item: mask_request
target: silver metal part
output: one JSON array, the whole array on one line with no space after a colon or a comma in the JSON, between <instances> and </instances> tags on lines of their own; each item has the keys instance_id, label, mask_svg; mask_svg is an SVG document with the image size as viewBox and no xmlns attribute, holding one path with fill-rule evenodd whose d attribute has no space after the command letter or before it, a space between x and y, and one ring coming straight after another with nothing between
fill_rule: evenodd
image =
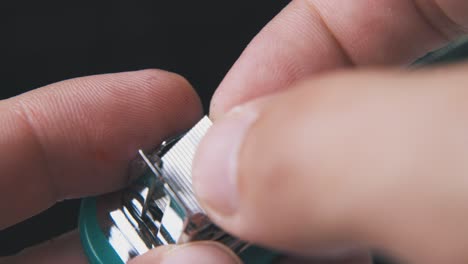
<instances>
[{"instance_id":1,"label":"silver metal part","mask_svg":"<svg viewBox=\"0 0 468 264\"><path fill-rule=\"evenodd\" d=\"M164 143L150 155L146 155L143 151L138 152L145 164L138 172L144 172L143 177L124 191L100 197L97 199L98 221L104 234L124 263L136 256L140 255L157 246L203 240L213 240L221 242L230 248L236 253L241 253L248 245L244 242L228 234L212 223L198 203L193 192L191 174L192 160L199 142L206 133L211 125L211 121L206 116L193 128L178 140L172 140Z\"/></svg>"}]
</instances>

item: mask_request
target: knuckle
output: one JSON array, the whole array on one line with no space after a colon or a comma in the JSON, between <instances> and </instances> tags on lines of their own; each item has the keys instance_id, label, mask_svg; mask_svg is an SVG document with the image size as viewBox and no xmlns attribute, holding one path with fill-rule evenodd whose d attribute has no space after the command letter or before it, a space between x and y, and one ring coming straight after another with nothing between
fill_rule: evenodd
<instances>
[{"instance_id":1,"label":"knuckle","mask_svg":"<svg viewBox=\"0 0 468 264\"><path fill-rule=\"evenodd\" d=\"M54 171L53 171L49 161L49 156L46 145L41 134L41 130L37 124L40 120L40 110L35 110L33 105L29 104L22 96L15 98L15 99L11 108L16 120L23 123L25 131L33 142L31 150L35 149L39 156L37 160L40 160L42 171L39 175L43 175L46 180L46 185L48 190L46 193L51 195L50 201L55 201L61 196L59 189L54 178Z\"/></svg>"}]
</instances>

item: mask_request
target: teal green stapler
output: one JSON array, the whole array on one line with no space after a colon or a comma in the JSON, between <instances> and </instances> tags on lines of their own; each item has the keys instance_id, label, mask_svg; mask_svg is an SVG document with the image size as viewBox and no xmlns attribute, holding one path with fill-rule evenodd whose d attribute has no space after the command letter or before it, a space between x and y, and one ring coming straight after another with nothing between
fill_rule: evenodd
<instances>
[{"instance_id":1,"label":"teal green stapler","mask_svg":"<svg viewBox=\"0 0 468 264\"><path fill-rule=\"evenodd\" d=\"M192 158L198 144L211 125L209 118L205 116L200 122L184 135L165 142L152 152L147 155L140 150L141 160L137 162L132 171L141 176L130 186L122 191L94 198L83 199L81 209L79 223L82 244L90 262L94 264L121 264L154 248L162 245L186 243L195 241L208 240L216 241L225 245L242 258L245 263L270 263L275 259L276 254L267 250L254 246L227 233L211 222L195 198L192 188L191 173Z\"/></svg>"}]
</instances>

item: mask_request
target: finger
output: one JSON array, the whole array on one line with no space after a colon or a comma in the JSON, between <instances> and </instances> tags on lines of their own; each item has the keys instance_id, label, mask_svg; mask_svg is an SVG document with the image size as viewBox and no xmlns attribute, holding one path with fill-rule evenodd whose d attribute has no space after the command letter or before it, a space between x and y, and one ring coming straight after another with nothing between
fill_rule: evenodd
<instances>
[{"instance_id":1,"label":"finger","mask_svg":"<svg viewBox=\"0 0 468 264\"><path fill-rule=\"evenodd\" d=\"M372 256L367 252L363 252L359 251L355 253L332 258L326 257L328 258L310 257L284 257L273 263L275 264L372 264Z\"/></svg>"},{"instance_id":2,"label":"finger","mask_svg":"<svg viewBox=\"0 0 468 264\"><path fill-rule=\"evenodd\" d=\"M229 264L242 263L229 249L219 244L208 242L202 242L178 247L172 246L160 247L131 261L130 264L161 263L192 263L196 264L197 259L200 263L207 264L212 263ZM88 263L81 245L78 231L74 231L42 244L25 250L15 256L3 258L0 258L0 263L18 264L25 263L48 263L52 264L56 263L83 264ZM278 264L298 264L302 263L315 264L368 264L372 263L369 253L359 252L356 254L339 256L332 258L304 258L290 257L284 258L276 262Z\"/></svg>"},{"instance_id":3,"label":"finger","mask_svg":"<svg viewBox=\"0 0 468 264\"><path fill-rule=\"evenodd\" d=\"M188 263L199 264L240 264L241 262L239 258L234 253L224 246L218 243L212 242L199 242L195 243L178 246L172 246L156 248L148 253L133 259L129 264L155 264L153 263L170 264Z\"/></svg>"},{"instance_id":4,"label":"finger","mask_svg":"<svg viewBox=\"0 0 468 264\"><path fill-rule=\"evenodd\" d=\"M0 102L0 120L2 127L0 134L0 196L0 211L7 212L0 217L0 230L16 222L26 218L46 208L58 200L113 191L125 185L128 180L127 169L130 160L136 156L138 148L153 148L165 138L188 128L201 116L201 108L199 100L194 91L184 79L174 74L155 70L146 70L135 72L102 75L75 79L54 84L47 87Z\"/></svg>"},{"instance_id":5,"label":"finger","mask_svg":"<svg viewBox=\"0 0 468 264\"><path fill-rule=\"evenodd\" d=\"M63 263L72 264L86 264L88 262L80 244L80 239L78 231L74 231L40 245L27 249L15 256L4 258L0 258L0 263L11 264L33 263L40 264L59 264Z\"/></svg>"},{"instance_id":6,"label":"finger","mask_svg":"<svg viewBox=\"0 0 468 264\"><path fill-rule=\"evenodd\" d=\"M195 159L193 168L194 186L199 199L211 218L227 231L247 240L274 247L306 254L312 250L343 245L357 245L382 248L398 256L420 263L459 263L466 258L468 221L467 198L468 152L468 91L467 65L449 70L441 69L410 74L369 72L338 74L309 81L285 92L253 102L239 108L215 124L202 142Z\"/></svg>"},{"instance_id":7,"label":"finger","mask_svg":"<svg viewBox=\"0 0 468 264\"><path fill-rule=\"evenodd\" d=\"M213 98L211 108L211 116L217 118L234 106L260 96L280 90L301 79L315 73L351 66L405 64L444 44L466 30L468 26L468 19L465 14L468 10L468 2L461 0L430 1L412 0L356 0L352 1L332 0L297 0L291 2L281 13L260 32L247 48L220 85Z\"/></svg>"}]
</instances>

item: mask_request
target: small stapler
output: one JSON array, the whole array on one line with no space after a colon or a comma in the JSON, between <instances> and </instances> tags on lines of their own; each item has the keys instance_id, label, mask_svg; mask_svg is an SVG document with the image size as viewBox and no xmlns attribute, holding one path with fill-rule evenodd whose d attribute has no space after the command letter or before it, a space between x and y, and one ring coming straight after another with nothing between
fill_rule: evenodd
<instances>
[{"instance_id":1,"label":"small stapler","mask_svg":"<svg viewBox=\"0 0 468 264\"><path fill-rule=\"evenodd\" d=\"M141 175L132 185L122 191L94 198L87 198L82 201L79 223L82 244L91 264L104 263L124 263L137 256L141 255L154 248L162 245L186 243L203 240L212 240L223 244L237 254L247 263L271 263L276 256L273 252L254 246L227 233L211 222L197 201L192 189L191 170L193 156L200 141L212 124L208 117L204 117L198 124L185 134L164 142L148 155L139 150L140 160L134 167L133 172Z\"/></svg>"}]
</instances>

